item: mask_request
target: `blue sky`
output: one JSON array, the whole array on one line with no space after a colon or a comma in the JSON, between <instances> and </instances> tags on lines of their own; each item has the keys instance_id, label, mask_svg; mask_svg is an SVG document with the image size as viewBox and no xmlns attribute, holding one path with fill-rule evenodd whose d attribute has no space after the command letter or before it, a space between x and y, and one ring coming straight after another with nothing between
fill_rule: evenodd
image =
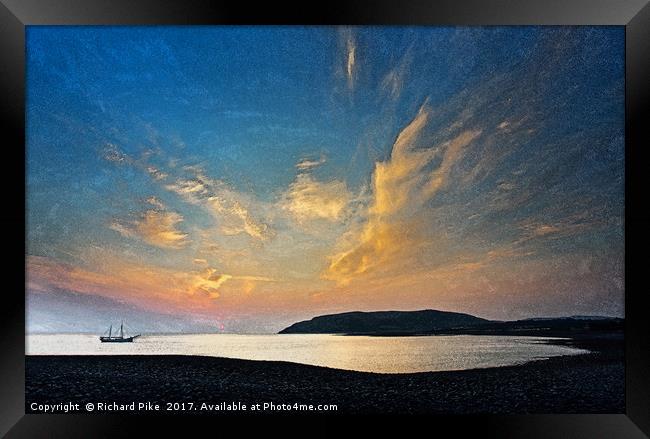
<instances>
[{"instance_id":1,"label":"blue sky","mask_svg":"<svg viewBox=\"0 0 650 439\"><path fill-rule=\"evenodd\" d=\"M624 30L620 27L29 27L27 31L27 143L28 293L58 297L77 308L69 293L92 295L137 307L144 312L164 312L238 331L265 331L305 316L337 310L441 308L470 312L492 318L517 318L540 314L623 314Z\"/></svg>"}]
</instances>

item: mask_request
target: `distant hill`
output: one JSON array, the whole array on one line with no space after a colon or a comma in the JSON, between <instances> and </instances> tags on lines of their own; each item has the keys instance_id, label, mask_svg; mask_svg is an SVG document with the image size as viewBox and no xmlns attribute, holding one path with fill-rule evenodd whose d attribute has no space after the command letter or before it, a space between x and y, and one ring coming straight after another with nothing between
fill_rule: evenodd
<instances>
[{"instance_id":1,"label":"distant hill","mask_svg":"<svg viewBox=\"0 0 650 439\"><path fill-rule=\"evenodd\" d=\"M359 335L416 335L439 334L514 335L547 336L563 336L592 333L596 331L623 331L624 319L620 318L598 316L544 317L510 321L491 321L467 314L432 310L413 311L351 312L319 316L307 321L297 322L279 332L281 334L336 334Z\"/></svg>"},{"instance_id":2,"label":"distant hill","mask_svg":"<svg viewBox=\"0 0 650 439\"><path fill-rule=\"evenodd\" d=\"M521 321L537 321L568 320L587 320L591 321L606 320L615 320L618 318L603 316L581 315L573 315L575 316L563 317L545 317L531 318L520 320Z\"/></svg>"},{"instance_id":3,"label":"distant hill","mask_svg":"<svg viewBox=\"0 0 650 439\"><path fill-rule=\"evenodd\" d=\"M573 316L569 317L535 318L514 321L492 322L476 325L465 333L479 334L520 335L533 335L560 336L581 333L592 333L596 331L622 331L624 326L624 319L620 318L597 316Z\"/></svg>"},{"instance_id":4,"label":"distant hill","mask_svg":"<svg viewBox=\"0 0 650 439\"><path fill-rule=\"evenodd\" d=\"M298 322L280 331L281 334L316 333L361 334L392 334L428 332L435 330L439 330L471 326L487 323L490 321L467 314L433 310L422 310L420 311L390 311L368 312L351 312L319 316L307 321Z\"/></svg>"}]
</instances>

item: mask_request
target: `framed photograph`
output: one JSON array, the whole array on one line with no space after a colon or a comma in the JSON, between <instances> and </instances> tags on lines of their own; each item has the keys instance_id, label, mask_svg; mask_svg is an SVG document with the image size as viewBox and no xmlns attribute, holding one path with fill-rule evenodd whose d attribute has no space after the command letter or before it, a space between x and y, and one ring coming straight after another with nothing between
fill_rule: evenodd
<instances>
[{"instance_id":1,"label":"framed photograph","mask_svg":"<svg viewBox=\"0 0 650 439\"><path fill-rule=\"evenodd\" d=\"M25 232L14 244L26 257L13 259L3 314L2 418L0 432L10 437L97 437L134 434L155 416L156 426L224 422L240 425L247 418L286 423L307 417L333 420L390 415L451 428L459 435L493 434L499 437L644 437L649 434L648 335L641 276L647 259L647 218L641 214L645 190L649 16L647 1L488 2L334 2L322 11L301 12L284 5L254 7L235 4L104 1L2 1L1 16L3 111L12 140L4 149L12 154L4 176L15 205L5 211L5 223Z\"/></svg>"}]
</instances>

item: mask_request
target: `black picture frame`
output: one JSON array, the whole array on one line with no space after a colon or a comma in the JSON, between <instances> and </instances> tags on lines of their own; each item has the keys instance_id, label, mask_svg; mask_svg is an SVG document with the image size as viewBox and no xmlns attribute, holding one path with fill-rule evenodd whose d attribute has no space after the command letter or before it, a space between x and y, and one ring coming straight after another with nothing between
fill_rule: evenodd
<instances>
[{"instance_id":1,"label":"black picture frame","mask_svg":"<svg viewBox=\"0 0 650 439\"><path fill-rule=\"evenodd\" d=\"M278 24L411 25L615 25L626 26L626 147L625 266L626 414L580 415L442 416L412 421L454 432L454 436L478 434L499 437L620 437L643 437L650 434L650 395L648 375L650 368L650 325L643 299L646 292L642 276L648 265L648 231L650 216L644 212L646 170L648 161L648 116L650 65L650 6L647 0L418 0L404 1L378 0L356 1L334 0L304 4L269 2L257 4L229 1L213 3L206 0L186 1L156 0L0 0L0 75L1 117L5 127L3 152L10 155L0 175L10 205L2 209L1 221L11 244L5 263L6 279L0 310L0 434L10 437L119 437L153 423L170 433L177 429L187 434L187 419L97 415L25 415L24 391L25 325L24 313L25 261L18 256L25 248L25 238L17 230L25 225L25 161L25 26L32 25ZM192 425L224 421L211 419L191 420ZM318 430L322 432L336 424L329 421ZM274 416L272 420L289 421L286 417ZM376 420L380 425L390 418Z\"/></svg>"}]
</instances>

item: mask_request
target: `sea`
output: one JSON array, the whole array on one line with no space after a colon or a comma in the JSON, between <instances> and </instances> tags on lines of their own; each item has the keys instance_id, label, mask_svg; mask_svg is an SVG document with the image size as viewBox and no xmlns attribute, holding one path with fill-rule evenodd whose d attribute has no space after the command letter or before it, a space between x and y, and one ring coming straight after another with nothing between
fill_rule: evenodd
<instances>
[{"instance_id":1,"label":"sea","mask_svg":"<svg viewBox=\"0 0 650 439\"><path fill-rule=\"evenodd\" d=\"M221 334L183 334L143 335L131 343L101 343L97 335L85 334L28 334L26 338L26 355L182 355L205 356L268 361L282 361L349 370L380 373L406 373L460 370L514 365L557 356L582 354L588 351L572 347L553 344L553 338L544 337L456 335L395 337L328 335L322 334L279 334L257 335Z\"/></svg>"}]
</instances>

